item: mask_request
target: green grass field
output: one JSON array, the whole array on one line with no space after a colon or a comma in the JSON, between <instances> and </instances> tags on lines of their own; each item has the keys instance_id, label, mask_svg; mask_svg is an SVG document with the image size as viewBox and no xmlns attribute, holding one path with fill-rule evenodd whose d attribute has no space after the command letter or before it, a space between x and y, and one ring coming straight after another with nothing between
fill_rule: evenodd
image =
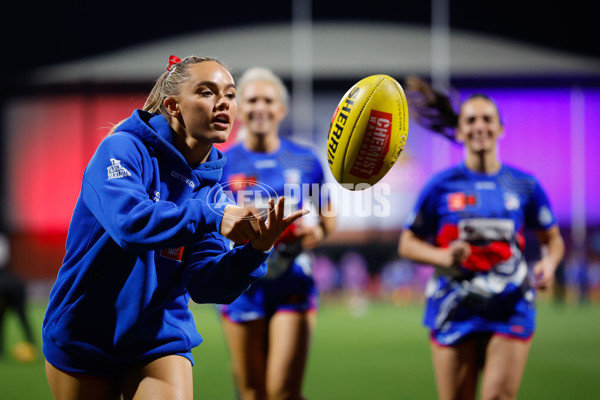
<instances>
[{"instance_id":1,"label":"green grass field","mask_svg":"<svg viewBox=\"0 0 600 400\"><path fill-rule=\"evenodd\" d=\"M324 302L320 312L305 382L305 393L310 400L435 399L436 395L426 330L420 324L422 307L418 305L371 304L364 316L354 317L342 303ZM538 330L534 339L519 398L524 399L590 399L600 397L600 304L584 305L567 304L560 306L542 302L539 307ZM197 325L205 340L194 352L195 399L212 400L234 400L234 395L226 346L214 307L194 305ZM25 400L52 399L45 380L43 359L40 353L37 361L27 364L19 363L9 355L0 360L0 400ZM21 337L14 315L8 314L6 322L6 346L9 350ZM45 304L33 304L30 310L31 321L39 328L44 312Z\"/></svg>"}]
</instances>

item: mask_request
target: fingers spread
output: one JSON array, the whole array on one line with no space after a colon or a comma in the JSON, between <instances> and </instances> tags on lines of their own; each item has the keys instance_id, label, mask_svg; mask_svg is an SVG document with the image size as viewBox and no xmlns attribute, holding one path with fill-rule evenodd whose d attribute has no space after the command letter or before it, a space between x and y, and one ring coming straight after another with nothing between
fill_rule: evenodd
<instances>
[{"instance_id":1,"label":"fingers spread","mask_svg":"<svg viewBox=\"0 0 600 400\"><path fill-rule=\"evenodd\" d=\"M267 228L265 220L262 216L257 217L257 221L259 229L259 236L257 236L257 238L266 233L268 228Z\"/></svg>"},{"instance_id":2,"label":"fingers spread","mask_svg":"<svg viewBox=\"0 0 600 400\"><path fill-rule=\"evenodd\" d=\"M307 209L302 209L296 211L283 219L284 223L290 224L299 218L311 212Z\"/></svg>"},{"instance_id":3,"label":"fingers spread","mask_svg":"<svg viewBox=\"0 0 600 400\"><path fill-rule=\"evenodd\" d=\"M285 198L286 197L282 196L278 199L277 206L277 210L278 218L282 218L284 213L285 203Z\"/></svg>"},{"instance_id":4,"label":"fingers spread","mask_svg":"<svg viewBox=\"0 0 600 400\"><path fill-rule=\"evenodd\" d=\"M254 239L260 236L261 229L259 221L259 218L262 219L262 217L257 217L253 214L252 216L248 218L247 223L248 221L248 235L250 239Z\"/></svg>"}]
</instances>

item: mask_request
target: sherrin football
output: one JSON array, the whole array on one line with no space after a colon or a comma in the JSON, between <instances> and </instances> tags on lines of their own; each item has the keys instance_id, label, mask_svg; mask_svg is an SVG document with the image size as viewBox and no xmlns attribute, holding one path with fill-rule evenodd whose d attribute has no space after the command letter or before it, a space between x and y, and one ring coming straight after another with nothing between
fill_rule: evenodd
<instances>
[{"instance_id":1,"label":"sherrin football","mask_svg":"<svg viewBox=\"0 0 600 400\"><path fill-rule=\"evenodd\" d=\"M405 146L408 130L408 108L405 94L400 84L388 75L374 75L362 79L349 89L340 101L332 118L327 141L327 156L329 167L336 181L351 190L362 190L375 184L383 178L396 162Z\"/></svg>"}]
</instances>

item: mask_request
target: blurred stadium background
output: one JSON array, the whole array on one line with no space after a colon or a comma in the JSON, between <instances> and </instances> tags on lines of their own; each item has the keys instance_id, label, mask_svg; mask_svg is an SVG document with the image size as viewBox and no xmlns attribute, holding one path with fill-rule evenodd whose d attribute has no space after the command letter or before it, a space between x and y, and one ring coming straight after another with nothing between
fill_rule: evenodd
<instances>
[{"instance_id":1,"label":"blurred stadium background","mask_svg":"<svg viewBox=\"0 0 600 400\"><path fill-rule=\"evenodd\" d=\"M38 5L35 13L18 3L13 20L1 27L10 38L27 29L29 34L7 44L2 69L2 123L1 226L11 240L11 268L26 280L33 305L31 314L38 328L49 291L64 254L64 244L83 169L107 130L142 104L155 79L164 71L169 54L214 56L231 66L235 77L251 66L268 66L283 77L291 93L291 113L283 126L287 135L324 150L329 122L341 95L356 81L367 75L385 73L401 81L410 73L432 79L438 87L455 86L462 95L483 91L497 99L505 124L505 135L500 144L501 159L535 173L549 194L567 245L566 258L557 275L558 287L541 298L540 324L547 323L554 330L539 333L541 351L534 345L524 382L525 398L561 398L535 394L538 386L528 387L528 376L561 375L566 369L558 364L574 355L547 359L543 352L581 354L570 370L582 382L600 367L598 354L588 353L600 343L586 332L597 332L600 295L600 191L596 174L600 167L600 41L592 40L594 23L586 2L577 1L555 7L540 1L491 2L435 0L413 4L384 1L315 2L296 0L285 2L202 4L144 2L144 9L115 2ZM400 228L421 187L432 173L460 160L462 149L411 124L404 154L385 179L390 214L383 218L373 211L377 201L372 189L359 193L338 190L334 195L341 212L338 229L316 253L315 277L323 295L323 307L306 384L310 399L431 398L435 395L425 333L419 325L423 286L431 270L398 259L396 249ZM223 340L217 335L201 347L222 366L224 385L229 385ZM0 360L0 371L43 376L42 363L17 367L13 361ZM345 381L346 386L368 369L379 372L363 376L369 391L328 389L333 381ZM327 340L341 326L365 336L361 341ZM216 317L205 306L197 306L202 319L209 315L208 330L218 332ZM534 236L528 239L528 257L538 257ZM401 392L414 381L423 391ZM552 387L565 388L576 383L556 380ZM201 397L219 399L232 394L227 392ZM570 352L570 336L582 347ZM197 385L215 380L203 375ZM550 307L559 303L569 314ZM244 133L234 128L231 140ZM325 151L320 152L327 173ZM17 340L15 331L6 340ZM0 383L8 376L0 373Z\"/></svg>"}]
</instances>

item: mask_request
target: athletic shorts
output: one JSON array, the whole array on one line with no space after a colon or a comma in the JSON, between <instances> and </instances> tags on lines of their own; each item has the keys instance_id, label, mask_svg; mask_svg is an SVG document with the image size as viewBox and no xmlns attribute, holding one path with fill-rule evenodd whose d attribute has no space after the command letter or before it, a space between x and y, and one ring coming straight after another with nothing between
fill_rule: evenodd
<instances>
[{"instance_id":1,"label":"athletic shorts","mask_svg":"<svg viewBox=\"0 0 600 400\"><path fill-rule=\"evenodd\" d=\"M520 341L527 342L532 339L533 333L528 337L522 337L515 335L511 334L507 334L496 332L483 332L471 333L467 335L462 336L459 340L453 343L449 344L444 344L439 342L436 338L436 333L433 329L430 332L430 341L438 346L445 347L452 347L476 337L483 334L483 335L488 334L492 336L500 336L507 339L512 340L516 340Z\"/></svg>"},{"instance_id":2,"label":"athletic shorts","mask_svg":"<svg viewBox=\"0 0 600 400\"><path fill-rule=\"evenodd\" d=\"M284 273L273 279L263 278L253 283L248 290L230 304L220 306L222 316L234 322L240 323L259 319L268 318L276 312L303 312L318 309L318 293L309 268L304 263L310 261L301 254Z\"/></svg>"},{"instance_id":3,"label":"athletic shorts","mask_svg":"<svg viewBox=\"0 0 600 400\"><path fill-rule=\"evenodd\" d=\"M424 324L430 328L430 339L441 346L453 346L468 339L472 334L481 333L490 333L520 340L530 340L535 330L535 322L536 312L533 303L522 297L508 307L493 307L482 310L474 310L468 307L458 307L453 316L444 322L441 326L437 326L426 319Z\"/></svg>"}]
</instances>

